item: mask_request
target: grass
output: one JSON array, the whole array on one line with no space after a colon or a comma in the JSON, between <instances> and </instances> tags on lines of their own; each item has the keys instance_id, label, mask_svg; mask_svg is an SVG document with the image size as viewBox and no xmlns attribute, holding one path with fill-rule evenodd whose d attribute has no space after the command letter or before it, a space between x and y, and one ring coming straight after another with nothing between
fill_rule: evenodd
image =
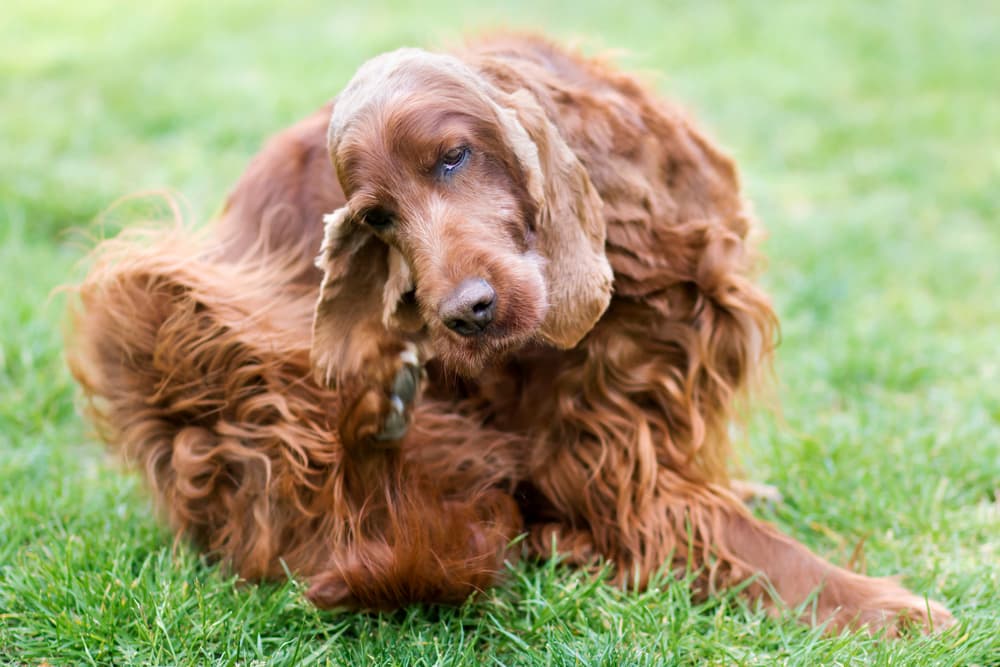
<instances>
[{"instance_id":1,"label":"grass","mask_svg":"<svg viewBox=\"0 0 1000 667\"><path fill-rule=\"evenodd\" d=\"M888 664L1000 665L1000 504L1000 152L999 12L992 2L703 3L638 0L625 9L595 0L468 7L435 0L383 3L290 2L269 9L236 3L154 0L130 7L104 0L75 3L14 0L0 17L0 137L0 464L0 661L10 664L346 664L401 665ZM910 587L946 601L961 625L943 637L881 642L862 635L825 636L791 622L770 620L731 597L693 606L682 582L664 581L643 594L623 594L555 566L516 566L508 585L460 608L414 608L385 616L318 612L303 602L299 583L244 586L204 564L156 523L138 479L119 470L89 434L74 407L74 389L60 357L63 300L49 296L54 287L78 277L87 242L71 229L99 234L92 221L121 195L167 186L185 195L193 217L207 219L264 137L313 109L334 94L366 57L403 43L433 45L455 40L465 29L499 24L529 26L597 48L624 48L623 65L651 73L658 88L690 106L740 159L749 191L769 232L767 282L784 323L777 367L782 418L760 415L752 421L744 463L751 477L778 485L786 500L762 513L833 561L845 563L864 539L863 562L870 574L900 573ZM109 229L158 209L144 200L104 217Z\"/></svg>"}]
</instances>

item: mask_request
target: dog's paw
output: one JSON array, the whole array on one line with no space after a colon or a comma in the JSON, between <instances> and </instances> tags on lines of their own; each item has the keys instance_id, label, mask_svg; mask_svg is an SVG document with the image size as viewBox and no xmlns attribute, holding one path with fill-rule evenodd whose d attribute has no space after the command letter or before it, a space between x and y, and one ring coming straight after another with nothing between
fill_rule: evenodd
<instances>
[{"instance_id":1,"label":"dog's paw","mask_svg":"<svg viewBox=\"0 0 1000 667\"><path fill-rule=\"evenodd\" d=\"M309 581L309 586L304 596L316 606L322 609L329 609L338 608L350 610L356 610L359 606L359 602L352 592L347 582L341 573L334 571L328 571L315 576Z\"/></svg>"},{"instance_id":2,"label":"dog's paw","mask_svg":"<svg viewBox=\"0 0 1000 667\"><path fill-rule=\"evenodd\" d=\"M381 442L398 440L404 436L410 423L410 414L419 389L422 371L418 358L416 346L408 343L397 357L397 368L387 392L388 405L380 428L373 437Z\"/></svg>"},{"instance_id":3,"label":"dog's paw","mask_svg":"<svg viewBox=\"0 0 1000 667\"><path fill-rule=\"evenodd\" d=\"M731 489L736 496L745 504L749 506L764 505L775 505L779 504L783 501L783 497L779 489L772 485L746 480L732 480L731 485Z\"/></svg>"},{"instance_id":4,"label":"dog's paw","mask_svg":"<svg viewBox=\"0 0 1000 667\"><path fill-rule=\"evenodd\" d=\"M902 587L893 579L872 579L864 578L863 585L841 597L836 608L830 609L831 601L827 601L827 612L820 611L820 616L830 621L829 629L837 631L847 628L864 630L874 635L882 633L887 637L894 638L908 631L915 631L923 633L936 633L952 627L956 622L951 613L940 603L917 595Z\"/></svg>"},{"instance_id":5,"label":"dog's paw","mask_svg":"<svg viewBox=\"0 0 1000 667\"><path fill-rule=\"evenodd\" d=\"M393 354L388 354L367 364L356 390L356 399L348 404L341 417L340 432L342 440L349 448L364 444L384 448L392 447L405 436L412 418L412 408L418 397L423 374L416 345L406 342Z\"/></svg>"},{"instance_id":6,"label":"dog's paw","mask_svg":"<svg viewBox=\"0 0 1000 667\"><path fill-rule=\"evenodd\" d=\"M935 601L919 597L907 591L895 599L879 601L863 610L853 619L851 624L863 627L873 635L883 631L887 637L894 638L909 630L926 634L939 632L947 629L957 623L951 613L941 604Z\"/></svg>"},{"instance_id":7,"label":"dog's paw","mask_svg":"<svg viewBox=\"0 0 1000 667\"><path fill-rule=\"evenodd\" d=\"M569 565L582 568L596 566L599 561L599 553L592 536L589 532L573 528L566 524L557 522L531 524L528 528L528 535L525 541L529 555L540 560L548 560L554 557Z\"/></svg>"}]
</instances>

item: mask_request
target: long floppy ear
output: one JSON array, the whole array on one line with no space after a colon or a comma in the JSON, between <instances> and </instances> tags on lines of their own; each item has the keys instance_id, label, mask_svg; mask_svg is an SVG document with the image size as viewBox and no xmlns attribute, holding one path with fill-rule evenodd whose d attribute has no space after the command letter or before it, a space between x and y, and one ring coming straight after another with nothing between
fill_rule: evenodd
<instances>
[{"instance_id":1,"label":"long floppy ear","mask_svg":"<svg viewBox=\"0 0 1000 667\"><path fill-rule=\"evenodd\" d=\"M537 222L537 244L546 261L549 309L541 328L541 334L547 342L561 348L572 348L587 334L608 307L612 291L613 273L605 253L606 225L602 213L603 203L583 166L531 94L523 89L511 94L494 94L500 109L501 123L507 139L526 172L529 190L539 205L539 218Z\"/></svg>"},{"instance_id":2,"label":"long floppy ear","mask_svg":"<svg viewBox=\"0 0 1000 667\"><path fill-rule=\"evenodd\" d=\"M373 235L353 225L350 220L351 213L346 206L325 217L324 238L316 264L324 273L314 315L311 351L311 361L317 381L329 385L348 375L355 374L378 353L392 330L398 328L396 312L401 296L412 289L412 279L408 266L402 256Z\"/></svg>"}]
</instances>

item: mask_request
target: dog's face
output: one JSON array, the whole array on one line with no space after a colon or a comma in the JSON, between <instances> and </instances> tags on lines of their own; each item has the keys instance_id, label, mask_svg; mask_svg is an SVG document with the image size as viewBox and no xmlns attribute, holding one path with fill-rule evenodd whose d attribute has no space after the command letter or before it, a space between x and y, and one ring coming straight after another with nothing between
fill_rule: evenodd
<instances>
[{"instance_id":1,"label":"dog's face","mask_svg":"<svg viewBox=\"0 0 1000 667\"><path fill-rule=\"evenodd\" d=\"M358 228L356 233L373 235L400 255L403 263L391 268L411 275L395 312L400 326L412 325L415 308L444 364L471 373L494 355L522 344L537 335L548 306L542 258L537 251L535 233L537 205L527 190L525 175L495 124L482 120L489 111L458 89L449 101L439 89L402 91L361 115L342 132L332 157L347 199L345 224ZM406 278L393 276L395 283Z\"/></svg>"},{"instance_id":2,"label":"dog's face","mask_svg":"<svg viewBox=\"0 0 1000 667\"><path fill-rule=\"evenodd\" d=\"M331 157L347 200L345 206L329 218L321 266L327 273L321 303L356 298L357 293L373 294L372 285L351 287L352 280L380 283L378 308L384 326L426 333L445 366L470 376L494 358L535 339L566 347L574 345L604 311L610 294L610 271L603 253L604 232L599 200L582 168L537 107L520 109L531 100L497 92L455 59L407 49L378 58L365 65L337 100L328 138ZM344 262L364 265L345 269ZM316 327L325 326L318 313Z\"/></svg>"}]
</instances>

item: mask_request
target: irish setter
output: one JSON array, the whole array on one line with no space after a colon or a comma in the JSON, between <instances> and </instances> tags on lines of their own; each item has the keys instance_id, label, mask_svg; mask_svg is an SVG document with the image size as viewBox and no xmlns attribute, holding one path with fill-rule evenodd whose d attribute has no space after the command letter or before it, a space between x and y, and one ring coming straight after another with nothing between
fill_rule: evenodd
<instances>
[{"instance_id":1,"label":"irish setter","mask_svg":"<svg viewBox=\"0 0 1000 667\"><path fill-rule=\"evenodd\" d=\"M173 529L248 579L282 578L286 567L309 582L308 597L318 605L385 609L414 601L459 602L502 579L505 561L523 554L589 567L607 561L615 584L641 588L658 569L697 568L695 596L753 579L745 591L775 613L817 596L804 615L827 626L896 630L907 617L927 628L951 624L948 611L889 580L867 577L836 567L749 513L727 478L732 407L770 355L777 323L768 299L751 280L753 219L742 197L734 164L688 117L627 74L535 38L505 35L444 55L406 48L369 60L331 104L272 139L238 182L217 222L200 235L178 230L126 234L101 246L80 292L68 357L104 436L142 470Z\"/></svg>"}]
</instances>

